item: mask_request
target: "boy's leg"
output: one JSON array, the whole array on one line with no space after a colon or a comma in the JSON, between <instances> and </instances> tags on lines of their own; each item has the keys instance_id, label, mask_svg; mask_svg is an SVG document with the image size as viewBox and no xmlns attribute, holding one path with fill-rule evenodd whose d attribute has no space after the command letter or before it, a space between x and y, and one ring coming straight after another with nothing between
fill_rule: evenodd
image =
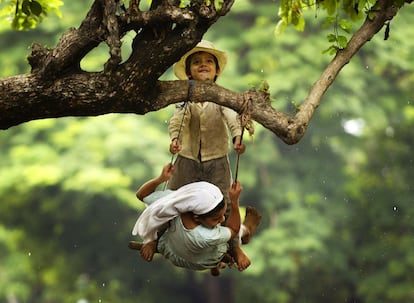
<instances>
[{"instance_id":1,"label":"boy's leg","mask_svg":"<svg viewBox=\"0 0 414 303\"><path fill-rule=\"evenodd\" d=\"M168 189L176 190L181 187L187 184L198 181L202 181L200 178L200 172L201 168L199 163L193 160L185 158L181 156L177 156L177 158L174 164L175 169L173 174L168 182Z\"/></svg>"},{"instance_id":2,"label":"boy's leg","mask_svg":"<svg viewBox=\"0 0 414 303\"><path fill-rule=\"evenodd\" d=\"M201 180L209 182L217 186L221 191L223 195L225 202L227 206L225 215L226 221L229 216L231 209L228 205L231 205L229 197L229 191L231 186L232 180L230 165L229 161L227 156L224 157L207 161L201 163Z\"/></svg>"},{"instance_id":3,"label":"boy's leg","mask_svg":"<svg viewBox=\"0 0 414 303\"><path fill-rule=\"evenodd\" d=\"M256 208L248 206L246 209L246 213L245 218L243 224L245 228L242 229L241 240L242 244L248 244L255 231L260 222L261 216L257 210Z\"/></svg>"},{"instance_id":4,"label":"boy's leg","mask_svg":"<svg viewBox=\"0 0 414 303\"><path fill-rule=\"evenodd\" d=\"M257 210L252 207L246 207L246 213L245 218L243 224L240 229L240 234L242 244L247 244L250 240L256 229L260 221L261 217ZM239 239L234 239L231 244L231 253L237 264L240 271L244 270L252 263L240 246Z\"/></svg>"},{"instance_id":5,"label":"boy's leg","mask_svg":"<svg viewBox=\"0 0 414 303\"><path fill-rule=\"evenodd\" d=\"M227 264L224 262L219 262L215 268L211 268L210 271L211 275L215 276L219 276L222 269L226 267Z\"/></svg>"}]
</instances>

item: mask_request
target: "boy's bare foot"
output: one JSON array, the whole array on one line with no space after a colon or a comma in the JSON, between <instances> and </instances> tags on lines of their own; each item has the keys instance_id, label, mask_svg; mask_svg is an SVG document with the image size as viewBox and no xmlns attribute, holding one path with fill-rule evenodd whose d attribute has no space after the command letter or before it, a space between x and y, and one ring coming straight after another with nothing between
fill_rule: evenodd
<instances>
[{"instance_id":1,"label":"boy's bare foot","mask_svg":"<svg viewBox=\"0 0 414 303\"><path fill-rule=\"evenodd\" d=\"M211 268L210 271L213 276L219 276L222 269L226 267L226 263L222 262L219 262L215 268Z\"/></svg>"},{"instance_id":2,"label":"boy's bare foot","mask_svg":"<svg viewBox=\"0 0 414 303\"><path fill-rule=\"evenodd\" d=\"M134 241L130 241L128 244L128 247L131 249L137 250L141 250L141 249L143 245L142 243Z\"/></svg>"},{"instance_id":3,"label":"boy's bare foot","mask_svg":"<svg viewBox=\"0 0 414 303\"><path fill-rule=\"evenodd\" d=\"M139 242L133 241L128 242L128 247L135 250L139 250L141 255L143 259L149 262L152 261L153 256L156 252L157 240L155 240L144 244Z\"/></svg>"},{"instance_id":4,"label":"boy's bare foot","mask_svg":"<svg viewBox=\"0 0 414 303\"><path fill-rule=\"evenodd\" d=\"M256 208L248 206L246 209L246 213L245 218L243 224L247 227L248 231L248 233L242 236L241 241L242 239L242 244L248 244L255 231L260 222L261 216L257 210Z\"/></svg>"},{"instance_id":5,"label":"boy's bare foot","mask_svg":"<svg viewBox=\"0 0 414 303\"><path fill-rule=\"evenodd\" d=\"M221 260L222 264L224 262L226 264L230 267L235 263L235 261L231 255L230 253L226 253Z\"/></svg>"},{"instance_id":6,"label":"boy's bare foot","mask_svg":"<svg viewBox=\"0 0 414 303\"><path fill-rule=\"evenodd\" d=\"M246 269L251 263L250 259L248 257L241 248L240 246L236 246L232 248L232 255L235 260L236 263L239 270L240 271L242 271Z\"/></svg>"},{"instance_id":7,"label":"boy's bare foot","mask_svg":"<svg viewBox=\"0 0 414 303\"><path fill-rule=\"evenodd\" d=\"M153 241L143 244L140 250L140 253L143 259L149 262L152 261L154 255L156 251L157 245L157 240L153 240Z\"/></svg>"},{"instance_id":8,"label":"boy's bare foot","mask_svg":"<svg viewBox=\"0 0 414 303\"><path fill-rule=\"evenodd\" d=\"M214 276L219 276L220 274L220 269L216 267L215 268L211 268L210 271L211 275Z\"/></svg>"}]
</instances>

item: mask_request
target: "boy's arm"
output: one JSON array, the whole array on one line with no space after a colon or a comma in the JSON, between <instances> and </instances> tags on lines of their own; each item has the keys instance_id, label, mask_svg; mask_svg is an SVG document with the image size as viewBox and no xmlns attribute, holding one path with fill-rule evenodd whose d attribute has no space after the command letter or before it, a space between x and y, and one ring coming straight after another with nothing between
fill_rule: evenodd
<instances>
[{"instance_id":1,"label":"boy's arm","mask_svg":"<svg viewBox=\"0 0 414 303\"><path fill-rule=\"evenodd\" d=\"M242 190L242 188L239 182L234 182L231 187L229 193L231 205L230 204L231 209L230 214L227 220L226 226L231 230L231 238L233 238L238 235L240 227L241 222L239 208L239 197Z\"/></svg>"},{"instance_id":2,"label":"boy's arm","mask_svg":"<svg viewBox=\"0 0 414 303\"><path fill-rule=\"evenodd\" d=\"M169 122L168 125L168 129L171 141L179 137L180 128L182 128L185 123L184 123L183 119L188 119L189 112L189 108L187 110L188 104L183 103L183 104L176 105L176 107L172 117L171 117Z\"/></svg>"},{"instance_id":3,"label":"boy's arm","mask_svg":"<svg viewBox=\"0 0 414 303\"><path fill-rule=\"evenodd\" d=\"M237 136L241 136L242 132L242 127L241 122L237 113L233 110L229 108L222 106L221 107L222 113L224 117L225 121L230 132L232 138L234 138Z\"/></svg>"},{"instance_id":4,"label":"boy's arm","mask_svg":"<svg viewBox=\"0 0 414 303\"><path fill-rule=\"evenodd\" d=\"M243 154L245 151L246 147L244 143L242 143L242 138L241 136L237 136L233 138L233 145L234 149L237 153L238 154Z\"/></svg>"},{"instance_id":5,"label":"boy's arm","mask_svg":"<svg viewBox=\"0 0 414 303\"><path fill-rule=\"evenodd\" d=\"M222 112L226 122L227 126L230 131L233 141L233 147L235 151L239 154L241 154L245 152L246 147L244 143L242 143L242 127L241 122L237 113L233 110L229 108L225 107L222 106Z\"/></svg>"},{"instance_id":6,"label":"boy's arm","mask_svg":"<svg viewBox=\"0 0 414 303\"><path fill-rule=\"evenodd\" d=\"M168 129L171 140L169 150L171 154L175 154L181 151L181 144L179 136L186 124L185 122L188 118L190 110L186 108L189 107L187 103L181 103L183 104L177 105L174 113L170 120L168 125Z\"/></svg>"},{"instance_id":7,"label":"boy's arm","mask_svg":"<svg viewBox=\"0 0 414 303\"><path fill-rule=\"evenodd\" d=\"M143 201L144 198L155 191L158 186L162 183L170 179L174 171L174 166L170 163L166 165L165 165L160 176L157 177L150 180L145 183L137 190L136 195L136 196L139 200Z\"/></svg>"}]
</instances>

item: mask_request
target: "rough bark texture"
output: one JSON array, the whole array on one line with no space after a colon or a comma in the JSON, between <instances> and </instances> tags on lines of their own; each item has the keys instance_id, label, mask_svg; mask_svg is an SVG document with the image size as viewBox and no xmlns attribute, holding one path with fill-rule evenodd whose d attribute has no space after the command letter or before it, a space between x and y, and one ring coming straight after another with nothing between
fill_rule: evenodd
<instances>
[{"instance_id":1,"label":"rough bark texture","mask_svg":"<svg viewBox=\"0 0 414 303\"><path fill-rule=\"evenodd\" d=\"M110 113L134 113L143 115L151 111L155 111L186 99L188 85L188 81L158 81L159 77L186 52L196 45L211 25L230 10L234 0L225 0L220 9L214 7L214 0L208 7L204 1L193 0L191 6L179 9L179 2L174 0L153 0L150 9L146 11L139 11L137 0L131 0L127 8L123 7L118 0L95 0L83 22L78 29L69 29L61 38L55 49L47 49L37 44L33 45L29 61L32 68L32 73L0 79L0 129L6 129L31 120L69 116L94 116ZM214 84L202 83L195 83L192 101L209 101L230 107L239 112L249 110L251 118L273 132L287 144L294 144L300 141L306 131L311 119L323 96L340 71L351 59L354 54L382 28L384 24L395 16L397 11L393 0L378 0L373 18L367 20L354 35L346 48L339 51L315 83L296 114L288 114L277 111L270 105L268 93L259 91L233 92ZM102 72L88 73L81 70L80 65L82 58L101 43L106 43L110 50L110 57ZM136 31L130 58L121 58L120 49L121 44L120 39L129 31Z\"/></svg>"}]
</instances>

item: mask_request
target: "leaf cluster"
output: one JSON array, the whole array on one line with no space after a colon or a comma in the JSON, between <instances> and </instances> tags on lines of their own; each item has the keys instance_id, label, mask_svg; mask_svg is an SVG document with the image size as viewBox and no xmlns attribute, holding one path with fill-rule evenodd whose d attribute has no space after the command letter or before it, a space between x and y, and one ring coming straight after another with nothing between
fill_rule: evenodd
<instances>
[{"instance_id":1,"label":"leaf cluster","mask_svg":"<svg viewBox=\"0 0 414 303\"><path fill-rule=\"evenodd\" d=\"M61 13L59 7L63 5L63 1L59 0L12 0L4 4L0 9L0 16L5 17L2 25L4 26L6 22L11 24L11 27L15 30L23 30L35 28L40 22L50 14L48 13L53 13L61 18Z\"/></svg>"},{"instance_id":2,"label":"leaf cluster","mask_svg":"<svg viewBox=\"0 0 414 303\"><path fill-rule=\"evenodd\" d=\"M282 33L288 25L293 25L296 30L303 31L306 23L303 12L306 10L314 10L316 16L320 17L323 21L322 25L326 27L333 26L333 32L327 36L327 41L332 44L324 51L333 54L338 50L346 47L348 40L347 35L351 33L352 28L352 24L359 21L368 14L375 3L374 1L366 0L357 1L343 0L339 1L333 0L312 0L308 1L296 0L282 0L280 6L278 14L280 18L275 30L276 35Z\"/></svg>"}]
</instances>

